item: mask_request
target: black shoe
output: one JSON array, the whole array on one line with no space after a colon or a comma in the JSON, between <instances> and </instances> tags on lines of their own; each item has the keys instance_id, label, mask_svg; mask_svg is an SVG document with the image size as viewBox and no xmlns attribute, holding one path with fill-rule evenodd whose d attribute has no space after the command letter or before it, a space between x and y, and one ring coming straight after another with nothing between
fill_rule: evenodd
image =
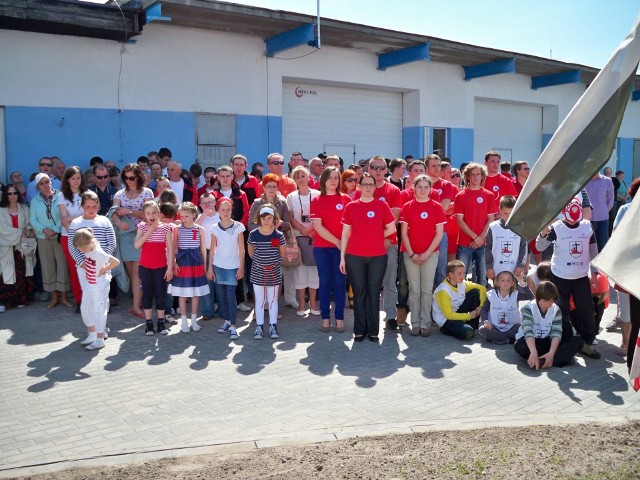
<instances>
[{"instance_id":1,"label":"black shoe","mask_svg":"<svg viewBox=\"0 0 640 480\"><path fill-rule=\"evenodd\" d=\"M162 335L167 335L168 333L168 331L165 326L164 321L160 320L157 323L157 332L161 334Z\"/></svg>"},{"instance_id":2,"label":"black shoe","mask_svg":"<svg viewBox=\"0 0 640 480\"><path fill-rule=\"evenodd\" d=\"M363 342L365 338L365 336L363 335L355 335L354 338L354 342Z\"/></svg>"},{"instance_id":3,"label":"black shoe","mask_svg":"<svg viewBox=\"0 0 640 480\"><path fill-rule=\"evenodd\" d=\"M374 336L370 335L369 338L371 342L377 343L379 342L379 338L378 336Z\"/></svg>"},{"instance_id":4,"label":"black shoe","mask_svg":"<svg viewBox=\"0 0 640 480\"><path fill-rule=\"evenodd\" d=\"M76 314L80 314L81 313L80 308L81 308L81 304L79 302L76 306L75 311Z\"/></svg>"},{"instance_id":5,"label":"black shoe","mask_svg":"<svg viewBox=\"0 0 640 480\"><path fill-rule=\"evenodd\" d=\"M145 335L150 336L156 335L155 334L155 332L154 327L152 322L146 322L145 333Z\"/></svg>"},{"instance_id":6,"label":"black shoe","mask_svg":"<svg viewBox=\"0 0 640 480\"><path fill-rule=\"evenodd\" d=\"M396 319L390 319L386 321L386 329L387 329L393 332L400 332L401 330L398 325Z\"/></svg>"}]
</instances>

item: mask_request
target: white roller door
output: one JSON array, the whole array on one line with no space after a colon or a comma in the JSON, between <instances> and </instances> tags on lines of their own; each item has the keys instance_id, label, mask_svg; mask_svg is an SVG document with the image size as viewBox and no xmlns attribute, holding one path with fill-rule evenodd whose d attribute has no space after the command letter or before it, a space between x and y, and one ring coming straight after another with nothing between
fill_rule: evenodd
<instances>
[{"instance_id":1,"label":"white roller door","mask_svg":"<svg viewBox=\"0 0 640 480\"><path fill-rule=\"evenodd\" d=\"M503 161L513 162L523 160L533 164L538 158L541 152L542 144L542 107L510 103L475 100L474 150L474 160L483 164L485 153L491 150L495 150L501 153Z\"/></svg>"},{"instance_id":2,"label":"white roller door","mask_svg":"<svg viewBox=\"0 0 640 480\"><path fill-rule=\"evenodd\" d=\"M283 153L287 159L292 151L301 151L306 158L311 158L321 152L334 153L342 157L347 165L355 160L381 155L387 158L401 157L402 153L402 93L330 86L295 83L283 83Z\"/></svg>"}]
</instances>

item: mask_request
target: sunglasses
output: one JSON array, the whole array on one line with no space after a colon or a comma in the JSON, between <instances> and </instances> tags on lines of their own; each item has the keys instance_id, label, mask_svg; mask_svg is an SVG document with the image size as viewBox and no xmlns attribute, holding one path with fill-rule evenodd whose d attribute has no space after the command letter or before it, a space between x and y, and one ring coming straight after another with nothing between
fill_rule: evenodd
<instances>
[{"instance_id":1,"label":"sunglasses","mask_svg":"<svg viewBox=\"0 0 640 480\"><path fill-rule=\"evenodd\" d=\"M382 171L388 168L386 167L388 166L370 166L369 169L376 171Z\"/></svg>"},{"instance_id":2,"label":"sunglasses","mask_svg":"<svg viewBox=\"0 0 640 480\"><path fill-rule=\"evenodd\" d=\"M270 165L284 165L285 162L283 161L273 161L268 164Z\"/></svg>"},{"instance_id":3,"label":"sunglasses","mask_svg":"<svg viewBox=\"0 0 640 480\"><path fill-rule=\"evenodd\" d=\"M530 167L523 167L521 170L529 171L530 169Z\"/></svg>"},{"instance_id":4,"label":"sunglasses","mask_svg":"<svg viewBox=\"0 0 640 480\"><path fill-rule=\"evenodd\" d=\"M109 175L100 176L96 175L95 176L96 179L100 179L100 180L109 178Z\"/></svg>"},{"instance_id":5,"label":"sunglasses","mask_svg":"<svg viewBox=\"0 0 640 480\"><path fill-rule=\"evenodd\" d=\"M452 174L451 177L454 178L461 178L461 175L459 174Z\"/></svg>"},{"instance_id":6,"label":"sunglasses","mask_svg":"<svg viewBox=\"0 0 640 480\"><path fill-rule=\"evenodd\" d=\"M50 180L44 180L40 181L38 185L46 185L51 183Z\"/></svg>"},{"instance_id":7,"label":"sunglasses","mask_svg":"<svg viewBox=\"0 0 640 480\"><path fill-rule=\"evenodd\" d=\"M53 165L49 163L40 163L39 166L42 167L52 167Z\"/></svg>"},{"instance_id":8,"label":"sunglasses","mask_svg":"<svg viewBox=\"0 0 640 480\"><path fill-rule=\"evenodd\" d=\"M16 196L20 194L17 192L7 192L7 195L14 195Z\"/></svg>"},{"instance_id":9,"label":"sunglasses","mask_svg":"<svg viewBox=\"0 0 640 480\"><path fill-rule=\"evenodd\" d=\"M124 176L125 180L129 181L133 181L137 179L135 176Z\"/></svg>"},{"instance_id":10,"label":"sunglasses","mask_svg":"<svg viewBox=\"0 0 640 480\"><path fill-rule=\"evenodd\" d=\"M358 180L354 177L351 177L346 179L345 178L345 182L352 183L357 181Z\"/></svg>"}]
</instances>

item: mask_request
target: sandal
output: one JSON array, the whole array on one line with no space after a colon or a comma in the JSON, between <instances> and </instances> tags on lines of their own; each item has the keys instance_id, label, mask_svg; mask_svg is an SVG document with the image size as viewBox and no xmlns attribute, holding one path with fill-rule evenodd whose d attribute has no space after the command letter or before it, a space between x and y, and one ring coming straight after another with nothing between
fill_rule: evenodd
<instances>
[{"instance_id":1,"label":"sandal","mask_svg":"<svg viewBox=\"0 0 640 480\"><path fill-rule=\"evenodd\" d=\"M145 317L143 312L138 312L140 313L134 311L133 307L129 307L128 312L129 313L139 318L144 319Z\"/></svg>"},{"instance_id":2,"label":"sandal","mask_svg":"<svg viewBox=\"0 0 640 480\"><path fill-rule=\"evenodd\" d=\"M412 327L411 332L410 330L410 335L413 336L419 336L421 332L419 327Z\"/></svg>"},{"instance_id":3,"label":"sandal","mask_svg":"<svg viewBox=\"0 0 640 480\"><path fill-rule=\"evenodd\" d=\"M341 333L345 332L344 320L336 320L336 332Z\"/></svg>"}]
</instances>

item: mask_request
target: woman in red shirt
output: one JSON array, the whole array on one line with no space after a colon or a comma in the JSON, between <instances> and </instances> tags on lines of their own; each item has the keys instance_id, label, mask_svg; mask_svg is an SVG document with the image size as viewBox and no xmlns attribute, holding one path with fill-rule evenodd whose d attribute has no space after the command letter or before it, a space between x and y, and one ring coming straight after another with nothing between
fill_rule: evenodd
<instances>
[{"instance_id":1,"label":"woman in red shirt","mask_svg":"<svg viewBox=\"0 0 640 480\"><path fill-rule=\"evenodd\" d=\"M346 206L342 221L343 225L341 245L340 271L347 274L354 293L354 341L361 342L367 334L372 342L379 342L379 298L387 262L387 254L384 239L396 231L395 218L387 203L374 199L375 179L368 174L363 174L360 181L361 197Z\"/></svg>"},{"instance_id":2,"label":"woman in red shirt","mask_svg":"<svg viewBox=\"0 0 640 480\"><path fill-rule=\"evenodd\" d=\"M428 176L420 175L413 180L413 188L415 192L415 199L404 205L400 214L402 250L407 253L403 256L410 288L409 303L412 327L411 335L427 337L430 333L433 285L439 256L439 243L442 238L446 220L442 205L429 198L432 182ZM447 251L441 254L446 255Z\"/></svg>"},{"instance_id":3,"label":"woman in red shirt","mask_svg":"<svg viewBox=\"0 0 640 480\"><path fill-rule=\"evenodd\" d=\"M322 320L322 332L330 332L330 302L332 289L335 308L335 324L337 332L344 332L344 311L346 292L345 275L340 270L340 254L341 240L343 227L341 223L345 206L350 202L350 198L344 194L340 193L341 181L340 173L338 167L327 167L322 173L320 179L320 195L311 201L310 215L313 226L316 233L313 250L319 278L320 309Z\"/></svg>"}]
</instances>

